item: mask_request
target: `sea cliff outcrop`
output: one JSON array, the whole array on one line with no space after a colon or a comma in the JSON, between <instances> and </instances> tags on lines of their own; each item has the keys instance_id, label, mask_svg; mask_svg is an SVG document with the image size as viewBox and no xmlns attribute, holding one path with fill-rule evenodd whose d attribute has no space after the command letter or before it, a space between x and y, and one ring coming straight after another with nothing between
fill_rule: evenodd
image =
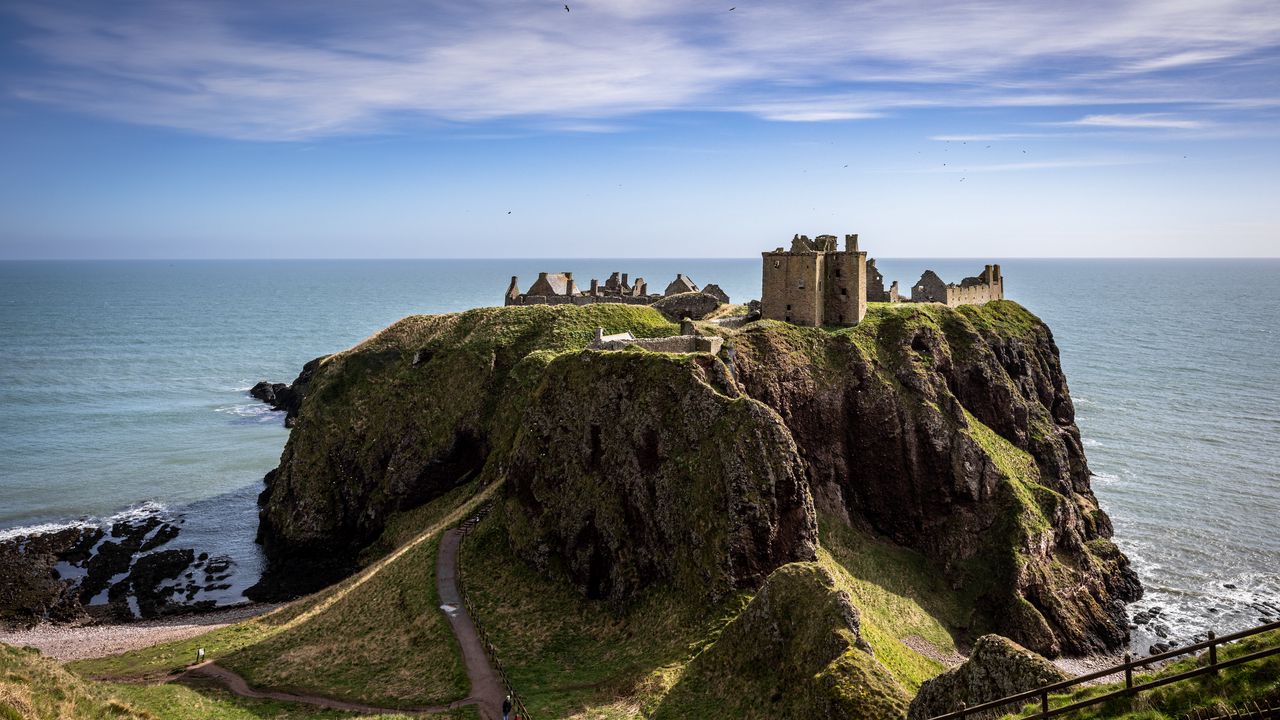
<instances>
[{"instance_id":1,"label":"sea cliff outcrop","mask_svg":"<svg viewBox=\"0 0 1280 720\"><path fill-rule=\"evenodd\" d=\"M873 531L923 554L975 610L964 634L995 630L1043 654L1080 653L1117 647L1128 639L1123 604L1141 594L1136 578L1110 538L1111 526L1089 488L1089 475L1056 345L1046 325L1013 302L951 308L922 304L873 308L861 324L836 331L761 320L727 333L719 356L583 351L596 327L650 337L676 334L677 328L652 308L620 305L520 306L407 318L351 350L328 357L314 368L287 447L263 494L260 533L271 567L256 593L268 597L300 592L350 572L359 551L377 537L390 514L423 503L472 478L508 484L502 509L514 550L534 567L560 567L584 595L621 602L654 583L716 596L732 588L755 587L778 566L813 557L814 510Z\"/></svg>"},{"instance_id":2,"label":"sea cliff outcrop","mask_svg":"<svg viewBox=\"0 0 1280 720\"><path fill-rule=\"evenodd\" d=\"M993 628L1044 654L1082 653L1120 646L1128 637L1123 605L1142 592L1125 558L1110 541L1111 525L1089 488L1089 476L1058 351L1048 327L1015 303L1004 301L952 309L930 304L879 309L856 327L834 333L765 322L752 326L726 340L738 379L748 394L777 409L793 433L820 508L861 523L932 558L956 588L976 595Z\"/></svg>"}]
</instances>

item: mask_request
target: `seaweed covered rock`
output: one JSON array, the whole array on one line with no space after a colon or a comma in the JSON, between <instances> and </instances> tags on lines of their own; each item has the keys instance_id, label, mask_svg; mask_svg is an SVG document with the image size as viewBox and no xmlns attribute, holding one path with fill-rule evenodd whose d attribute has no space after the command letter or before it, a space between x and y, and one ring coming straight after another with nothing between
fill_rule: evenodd
<instances>
[{"instance_id":1,"label":"seaweed covered rock","mask_svg":"<svg viewBox=\"0 0 1280 720\"><path fill-rule=\"evenodd\" d=\"M854 720L876 720L905 717L908 694L873 655L870 646L861 638L859 613L828 571L817 563L794 563L777 569L736 619L728 624L715 642L693 660L652 717L659 718L832 718Z\"/></svg>"},{"instance_id":2,"label":"seaweed covered rock","mask_svg":"<svg viewBox=\"0 0 1280 720\"><path fill-rule=\"evenodd\" d=\"M1110 541L1111 524L1089 488L1089 476L1058 351L1048 327L1016 303L1001 301L980 306L900 305L874 308L859 326L834 332L762 321L727 339L736 376L748 394L776 409L788 425L801 453L818 507L856 522L865 522L897 542L919 550L937 563L955 587L977 598L986 624L1044 654L1083 653L1119 647L1129 637L1122 603L1138 598L1142 591L1126 559Z\"/></svg>"},{"instance_id":3,"label":"seaweed covered rock","mask_svg":"<svg viewBox=\"0 0 1280 720\"><path fill-rule=\"evenodd\" d=\"M1001 636L988 634L978 639L968 660L956 668L925 682L910 705L909 720L922 720L993 701L1067 679L1066 675L1048 660ZM1019 703L969 715L976 720L996 718L1018 709Z\"/></svg>"},{"instance_id":4,"label":"seaweed covered rock","mask_svg":"<svg viewBox=\"0 0 1280 720\"><path fill-rule=\"evenodd\" d=\"M540 384L528 402L506 472L512 496L507 505L510 538L516 552L534 564L561 563L580 590L589 597L625 600L655 582L669 583L692 597L718 598L734 588L755 587L779 564L815 558L817 527L812 503L791 436L776 413L761 403L741 395L722 362L708 355L589 351L556 357L544 370Z\"/></svg>"},{"instance_id":5,"label":"seaweed covered rock","mask_svg":"<svg viewBox=\"0 0 1280 720\"><path fill-rule=\"evenodd\" d=\"M277 468L268 474L260 502L259 539L269 562L261 582L247 593L254 599L278 599L317 589L354 571L358 552L379 536L390 513L420 505L484 472L493 450L510 444L514 427L500 416L504 403L519 405L520 379L511 376L528 355L585 348L596 327L648 337L675 335L676 327L647 307L599 303L591 306L483 308L456 314L407 317L351 349L311 362L293 386L303 385L296 421Z\"/></svg>"}]
</instances>

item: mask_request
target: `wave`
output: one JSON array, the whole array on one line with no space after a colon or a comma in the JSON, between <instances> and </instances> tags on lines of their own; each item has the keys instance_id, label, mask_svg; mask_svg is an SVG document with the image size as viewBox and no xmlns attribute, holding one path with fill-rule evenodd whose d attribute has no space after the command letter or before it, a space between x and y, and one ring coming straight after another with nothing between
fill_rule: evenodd
<instances>
[{"instance_id":1,"label":"wave","mask_svg":"<svg viewBox=\"0 0 1280 720\"><path fill-rule=\"evenodd\" d=\"M240 422L270 422L277 421L282 411L274 409L264 403L256 401L252 403L237 404L213 408L215 412L230 415Z\"/></svg>"},{"instance_id":2,"label":"wave","mask_svg":"<svg viewBox=\"0 0 1280 720\"><path fill-rule=\"evenodd\" d=\"M100 518L91 516L69 521L51 522L0 529L0 542L10 540L18 537L51 534L74 528L86 528L97 527L106 529L119 522L134 523L156 516L169 516L169 508L163 503L149 500L129 507L106 518Z\"/></svg>"}]
</instances>

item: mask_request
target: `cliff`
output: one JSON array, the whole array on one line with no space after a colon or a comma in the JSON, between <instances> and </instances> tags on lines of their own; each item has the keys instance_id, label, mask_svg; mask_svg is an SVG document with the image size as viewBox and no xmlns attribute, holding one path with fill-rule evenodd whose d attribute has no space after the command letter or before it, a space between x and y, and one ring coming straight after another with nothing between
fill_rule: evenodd
<instances>
[{"instance_id":1,"label":"cliff","mask_svg":"<svg viewBox=\"0 0 1280 720\"><path fill-rule=\"evenodd\" d=\"M506 483L500 517L515 557L547 577L563 577L583 596L622 605L653 588L667 588L694 604L757 588L780 566L815 558L817 511L921 553L971 611L952 631L968 638L992 629L1046 655L1117 647L1128 637L1122 604L1141 593L1135 577L1110 539L1111 526L1089 489L1089 474L1052 333L1038 319L1013 302L994 302L981 307L873 306L862 324L836 331L763 321L730 332L720 356L583 351L595 327L653 337L675 334L677 328L651 308L616 305L491 308L453 315L409 317L352 349L312 366L290 441L262 496L261 536L271 569L256 593L260 598L300 592L348 573L394 513L419 505L471 479Z\"/></svg>"}]
</instances>

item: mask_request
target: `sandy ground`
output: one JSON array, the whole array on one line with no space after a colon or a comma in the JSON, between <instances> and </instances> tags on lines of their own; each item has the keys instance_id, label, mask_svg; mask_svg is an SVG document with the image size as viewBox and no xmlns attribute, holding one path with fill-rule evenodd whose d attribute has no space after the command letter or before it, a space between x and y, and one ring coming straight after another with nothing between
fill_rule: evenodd
<instances>
[{"instance_id":1,"label":"sandy ground","mask_svg":"<svg viewBox=\"0 0 1280 720\"><path fill-rule=\"evenodd\" d=\"M108 656L164 642L184 639L223 627L247 618L263 614L279 606L275 604L249 604L211 612L128 623L69 626L42 624L28 630L0 630L0 642L8 645L33 647L50 657L63 661L76 660Z\"/></svg>"}]
</instances>

